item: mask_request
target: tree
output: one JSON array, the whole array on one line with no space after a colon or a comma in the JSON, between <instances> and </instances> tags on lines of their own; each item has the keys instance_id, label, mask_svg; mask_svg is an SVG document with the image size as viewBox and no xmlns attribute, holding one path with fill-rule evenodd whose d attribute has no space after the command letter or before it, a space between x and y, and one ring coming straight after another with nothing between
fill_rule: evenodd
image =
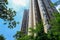
<instances>
[{"instance_id":1,"label":"tree","mask_svg":"<svg viewBox=\"0 0 60 40\"><path fill-rule=\"evenodd\" d=\"M60 30L59 32L60 28L60 14L58 12L54 12L53 15L55 18L50 20L50 23L52 27L51 28L51 29L49 33L50 36L53 36L51 38L55 40L60 40Z\"/></svg>"},{"instance_id":2,"label":"tree","mask_svg":"<svg viewBox=\"0 0 60 40\"><path fill-rule=\"evenodd\" d=\"M59 7L59 11L60 13L60 9Z\"/></svg>"},{"instance_id":3,"label":"tree","mask_svg":"<svg viewBox=\"0 0 60 40\"><path fill-rule=\"evenodd\" d=\"M3 35L0 35L0 40L5 40L5 39Z\"/></svg>"},{"instance_id":4,"label":"tree","mask_svg":"<svg viewBox=\"0 0 60 40\"><path fill-rule=\"evenodd\" d=\"M50 5L52 7L54 7L56 5L51 2Z\"/></svg>"},{"instance_id":5,"label":"tree","mask_svg":"<svg viewBox=\"0 0 60 40\"><path fill-rule=\"evenodd\" d=\"M38 23L35 30L31 28L31 31L32 33L36 33L36 37L33 36L33 35L28 36L28 35L24 35L24 33L21 34L21 32L20 33L17 33L18 36L15 36L16 40L43 40L43 39L47 39L46 34L44 33L44 31L43 31L43 25L42 25L42 22L39 23L39 24ZM18 34L20 34L18 35ZM19 36L19 35L21 35ZM24 35L24 36L23 35Z\"/></svg>"},{"instance_id":6,"label":"tree","mask_svg":"<svg viewBox=\"0 0 60 40\"><path fill-rule=\"evenodd\" d=\"M29 36L24 34L22 31L17 31L17 32L13 37L17 39L15 40L29 40Z\"/></svg>"},{"instance_id":7,"label":"tree","mask_svg":"<svg viewBox=\"0 0 60 40\"><path fill-rule=\"evenodd\" d=\"M46 34L46 33L44 33L44 29L43 29L43 26L42 23L37 24L37 26L36 26L36 30L33 29L31 32L36 33L36 37L35 37L32 35L32 36L24 35L24 33L21 34L21 32L19 33L19 36L18 33L17 34L18 36L16 36L16 40L60 40L60 33L58 32L59 31L59 29L53 28ZM55 26L56 24L55 24L54 27L57 27L57 26ZM57 32L56 30L58 30ZM55 30L54 29L55 29ZM24 35L24 36L23 35Z\"/></svg>"},{"instance_id":8,"label":"tree","mask_svg":"<svg viewBox=\"0 0 60 40\"><path fill-rule=\"evenodd\" d=\"M0 18L4 20L5 21L4 24L8 24L6 23L10 24L8 26L9 28L13 28L16 27L17 22L14 20L14 18L16 15L16 11L13 11L11 8L7 9L6 3L8 3L7 0L3 0L6 2L4 3L0 3Z\"/></svg>"}]
</instances>

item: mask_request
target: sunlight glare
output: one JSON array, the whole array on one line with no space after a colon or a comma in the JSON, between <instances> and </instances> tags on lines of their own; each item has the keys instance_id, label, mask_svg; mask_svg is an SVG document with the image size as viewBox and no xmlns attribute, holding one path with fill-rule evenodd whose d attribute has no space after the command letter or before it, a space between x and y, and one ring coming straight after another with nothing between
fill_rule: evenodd
<instances>
[{"instance_id":1,"label":"sunlight glare","mask_svg":"<svg viewBox=\"0 0 60 40\"><path fill-rule=\"evenodd\" d=\"M12 0L12 1L14 5L17 5L20 6L18 5L22 6L26 6L27 5L27 1L25 0Z\"/></svg>"}]
</instances>

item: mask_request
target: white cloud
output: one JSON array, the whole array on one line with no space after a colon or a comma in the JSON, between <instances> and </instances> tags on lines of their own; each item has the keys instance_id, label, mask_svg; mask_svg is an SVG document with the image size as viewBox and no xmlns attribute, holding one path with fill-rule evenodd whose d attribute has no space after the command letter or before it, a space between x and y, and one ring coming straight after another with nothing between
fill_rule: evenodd
<instances>
[{"instance_id":1,"label":"white cloud","mask_svg":"<svg viewBox=\"0 0 60 40\"><path fill-rule=\"evenodd\" d=\"M60 6L59 4L56 8L57 8L58 12L60 12L59 10Z\"/></svg>"},{"instance_id":2,"label":"white cloud","mask_svg":"<svg viewBox=\"0 0 60 40\"><path fill-rule=\"evenodd\" d=\"M21 9L18 9L22 7L27 7L29 3L29 0L8 0L8 7L11 8L12 8L17 11Z\"/></svg>"},{"instance_id":3,"label":"white cloud","mask_svg":"<svg viewBox=\"0 0 60 40\"><path fill-rule=\"evenodd\" d=\"M28 0L12 0L12 3L17 6L26 6L28 4Z\"/></svg>"}]
</instances>

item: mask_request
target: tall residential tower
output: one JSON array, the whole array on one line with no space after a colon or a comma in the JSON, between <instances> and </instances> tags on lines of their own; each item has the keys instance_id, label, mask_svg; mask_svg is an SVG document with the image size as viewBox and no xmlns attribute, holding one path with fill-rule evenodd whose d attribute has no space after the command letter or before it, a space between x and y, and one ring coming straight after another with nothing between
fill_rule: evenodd
<instances>
[{"instance_id":1,"label":"tall residential tower","mask_svg":"<svg viewBox=\"0 0 60 40\"><path fill-rule=\"evenodd\" d=\"M56 8L54 7L53 6L51 0L29 0L30 2L29 14L25 9L24 14L22 24L21 30L25 32L23 33L27 33L29 35L33 34L31 33L31 29L30 28L36 29L36 24L40 22L41 20L43 23L44 31L46 34L49 30L51 26L49 23L49 20L55 18L53 16L53 12L57 12ZM34 36L36 36L36 33L34 33Z\"/></svg>"},{"instance_id":2,"label":"tall residential tower","mask_svg":"<svg viewBox=\"0 0 60 40\"><path fill-rule=\"evenodd\" d=\"M21 31L25 34L29 33L28 32L28 16L29 12L28 14L28 9L25 9L24 12L22 23L21 27Z\"/></svg>"},{"instance_id":3,"label":"tall residential tower","mask_svg":"<svg viewBox=\"0 0 60 40\"><path fill-rule=\"evenodd\" d=\"M51 0L30 0L30 5L29 12L29 16L28 29L28 35L29 35L33 34L29 31L31 31L30 28L36 29L36 23L37 23L41 20L42 20L44 28L44 31L46 34L51 26L49 23L49 20L53 18L52 14L55 10L56 11L55 7L52 7L51 4L52 4Z\"/></svg>"}]
</instances>

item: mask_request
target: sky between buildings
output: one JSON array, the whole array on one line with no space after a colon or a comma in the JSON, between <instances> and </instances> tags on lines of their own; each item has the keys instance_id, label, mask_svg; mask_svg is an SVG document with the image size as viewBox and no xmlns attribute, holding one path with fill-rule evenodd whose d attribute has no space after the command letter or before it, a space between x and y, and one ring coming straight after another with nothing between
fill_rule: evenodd
<instances>
[{"instance_id":1,"label":"sky between buildings","mask_svg":"<svg viewBox=\"0 0 60 40\"><path fill-rule=\"evenodd\" d=\"M17 28L10 29L6 26L8 25L3 25L3 21L4 22L1 18L0 21L0 34L4 34L3 35L6 39L7 40L15 40L13 37L14 34L18 31L20 31L21 25L22 20L23 16L24 9L28 9L29 7L29 0L8 0L8 6L7 4L8 8L11 8L17 12L16 14L18 15L15 16L15 20L20 22L20 24L15 27ZM56 0L52 0L52 2L56 2ZM60 7L59 5L57 8Z\"/></svg>"}]
</instances>

